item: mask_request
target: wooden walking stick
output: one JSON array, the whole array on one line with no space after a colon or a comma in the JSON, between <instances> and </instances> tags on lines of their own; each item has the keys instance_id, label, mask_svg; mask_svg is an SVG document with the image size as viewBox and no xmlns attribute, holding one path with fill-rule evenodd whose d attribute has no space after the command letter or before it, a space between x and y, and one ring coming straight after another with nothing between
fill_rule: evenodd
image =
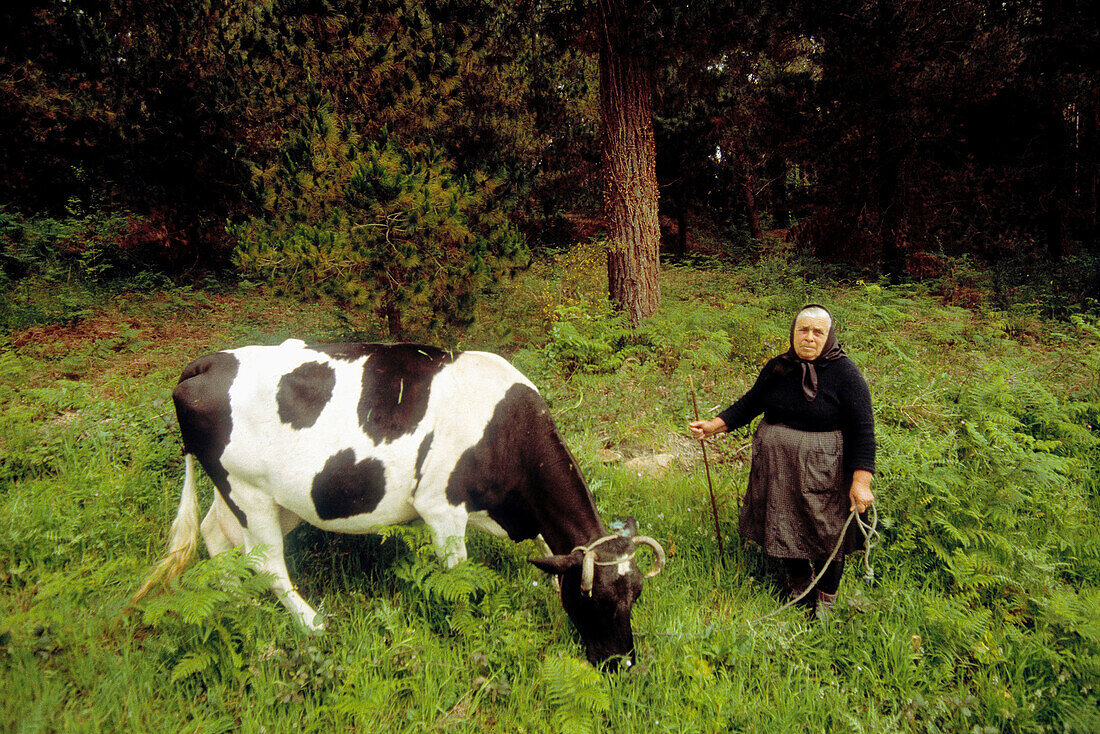
<instances>
[{"instance_id":1,"label":"wooden walking stick","mask_svg":"<svg viewBox=\"0 0 1100 734\"><path fill-rule=\"evenodd\" d=\"M705 439L700 439L700 445L702 449L703 458L716 534L719 553L723 569L727 568L723 548L723 541L719 523L716 503L710 471ZM694 411L696 421L700 420L699 413L693 380L689 374L689 382L691 389Z\"/></svg>"}]
</instances>

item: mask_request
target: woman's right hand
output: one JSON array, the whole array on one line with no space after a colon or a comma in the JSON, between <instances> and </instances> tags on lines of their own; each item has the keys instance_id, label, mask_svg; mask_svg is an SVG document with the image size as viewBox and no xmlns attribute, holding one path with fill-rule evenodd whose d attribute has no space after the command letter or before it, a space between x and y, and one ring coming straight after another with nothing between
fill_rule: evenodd
<instances>
[{"instance_id":1,"label":"woman's right hand","mask_svg":"<svg viewBox=\"0 0 1100 734\"><path fill-rule=\"evenodd\" d=\"M696 438L701 440L708 437L726 430L727 426L722 418L715 418L708 420L697 420L689 423L689 429Z\"/></svg>"}]
</instances>

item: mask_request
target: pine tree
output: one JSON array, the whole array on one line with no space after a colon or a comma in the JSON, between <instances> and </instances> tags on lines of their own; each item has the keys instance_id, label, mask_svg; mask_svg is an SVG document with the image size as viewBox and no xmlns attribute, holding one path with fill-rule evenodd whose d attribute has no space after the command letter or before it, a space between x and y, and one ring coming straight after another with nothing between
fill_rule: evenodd
<instances>
[{"instance_id":1,"label":"pine tree","mask_svg":"<svg viewBox=\"0 0 1100 734\"><path fill-rule=\"evenodd\" d=\"M372 308L385 319L392 338L405 338L414 319L419 331L469 323L479 293L493 280L526 262L526 244L494 202L496 183L482 174L458 176L453 165L438 149L428 146L403 146L393 134L367 142L334 112L330 96L313 91L304 104L311 112L286 140L277 165L254 171L257 195L270 218L255 218L234 229L240 241L235 258L242 271L281 282L299 291L325 291L356 307Z\"/></svg>"}]
</instances>

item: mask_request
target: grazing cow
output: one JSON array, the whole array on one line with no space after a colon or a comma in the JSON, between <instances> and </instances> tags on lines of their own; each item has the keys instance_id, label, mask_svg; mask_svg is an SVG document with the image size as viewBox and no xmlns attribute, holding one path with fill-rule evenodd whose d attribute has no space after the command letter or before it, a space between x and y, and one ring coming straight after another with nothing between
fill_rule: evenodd
<instances>
[{"instance_id":1,"label":"grazing cow","mask_svg":"<svg viewBox=\"0 0 1100 734\"><path fill-rule=\"evenodd\" d=\"M422 518L432 531L436 552L449 568L466 558L466 524L514 541L542 537L552 554L530 562L560 579L561 601L584 641L587 657L593 664L633 659L632 607L642 588L642 576L633 558L638 544L650 545L657 557L647 576L659 574L665 558L660 545L651 538L611 535L595 509L593 498L535 386L502 357L482 352L452 352L420 345L344 344L313 346L292 339L278 346L249 346L203 356L186 367L173 393L185 451L185 482L168 552L133 599L138 601L159 579L178 575L194 552L199 529L193 460L197 458L218 490L200 529L211 556L236 546L264 548L258 567L271 575L273 592L307 629L321 630L323 623L290 582L283 554L283 536L303 520L324 530L357 534Z\"/></svg>"}]
</instances>

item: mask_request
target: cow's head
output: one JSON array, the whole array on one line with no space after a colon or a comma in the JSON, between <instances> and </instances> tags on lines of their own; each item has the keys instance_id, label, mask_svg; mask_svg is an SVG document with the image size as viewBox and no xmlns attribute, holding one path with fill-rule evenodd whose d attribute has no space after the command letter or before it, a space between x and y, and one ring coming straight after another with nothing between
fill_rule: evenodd
<instances>
[{"instance_id":1,"label":"cow's head","mask_svg":"<svg viewBox=\"0 0 1100 734\"><path fill-rule=\"evenodd\" d=\"M531 560L534 565L549 573L559 575L562 604L578 631L585 645L587 658L594 665L604 665L614 672L623 662L628 666L634 663L634 644L631 623L632 606L642 591L643 577L635 560L635 553L640 544L651 547L656 555L653 565L645 577L649 578L660 573L665 561L665 554L660 544L650 537L610 535L597 539L566 554Z\"/></svg>"}]
</instances>

